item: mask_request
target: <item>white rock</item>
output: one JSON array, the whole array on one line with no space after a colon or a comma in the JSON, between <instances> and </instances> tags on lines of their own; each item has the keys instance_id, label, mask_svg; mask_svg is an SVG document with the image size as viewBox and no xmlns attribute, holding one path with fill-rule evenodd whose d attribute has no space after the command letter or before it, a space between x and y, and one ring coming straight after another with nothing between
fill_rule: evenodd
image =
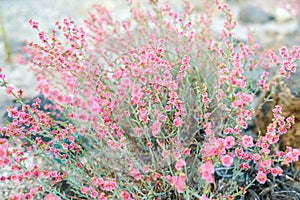
<instances>
[{"instance_id":1,"label":"white rock","mask_svg":"<svg viewBox=\"0 0 300 200\"><path fill-rule=\"evenodd\" d=\"M275 17L277 22L284 22L292 20L293 18L292 14L285 9L281 8L276 8L275 13Z\"/></svg>"},{"instance_id":2,"label":"white rock","mask_svg":"<svg viewBox=\"0 0 300 200\"><path fill-rule=\"evenodd\" d=\"M262 9L261 7L252 5L245 5L241 7L239 14L239 21L243 23L255 23L262 24L267 23L274 20L275 18L273 15L273 14L267 12Z\"/></svg>"}]
</instances>

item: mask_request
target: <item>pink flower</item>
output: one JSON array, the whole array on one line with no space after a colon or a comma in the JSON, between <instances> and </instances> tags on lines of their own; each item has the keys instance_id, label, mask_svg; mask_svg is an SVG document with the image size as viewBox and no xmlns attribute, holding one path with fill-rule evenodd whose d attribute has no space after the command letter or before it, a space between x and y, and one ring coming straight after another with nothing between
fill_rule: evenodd
<instances>
[{"instance_id":1,"label":"pink flower","mask_svg":"<svg viewBox=\"0 0 300 200\"><path fill-rule=\"evenodd\" d=\"M165 108L166 111L171 111L172 109L173 108L169 105L166 105Z\"/></svg>"},{"instance_id":2,"label":"pink flower","mask_svg":"<svg viewBox=\"0 0 300 200\"><path fill-rule=\"evenodd\" d=\"M295 117L291 116L289 117L288 118L287 116L286 121L292 124L296 123L295 122Z\"/></svg>"},{"instance_id":3,"label":"pink flower","mask_svg":"<svg viewBox=\"0 0 300 200\"><path fill-rule=\"evenodd\" d=\"M278 114L278 113L282 113L282 109L280 105L275 105L275 108L272 110L274 114L275 113Z\"/></svg>"},{"instance_id":4,"label":"pink flower","mask_svg":"<svg viewBox=\"0 0 300 200\"><path fill-rule=\"evenodd\" d=\"M173 125L176 127L178 127L182 125L182 121L181 121L180 117L176 117L173 122Z\"/></svg>"},{"instance_id":5,"label":"pink flower","mask_svg":"<svg viewBox=\"0 0 300 200\"><path fill-rule=\"evenodd\" d=\"M12 174L14 175L11 175L11 181L16 182L17 180L18 179L16 174Z\"/></svg>"},{"instance_id":6,"label":"pink flower","mask_svg":"<svg viewBox=\"0 0 300 200\"><path fill-rule=\"evenodd\" d=\"M276 174L279 176L282 176L283 171L281 167L278 166L275 168L277 172Z\"/></svg>"},{"instance_id":7,"label":"pink flower","mask_svg":"<svg viewBox=\"0 0 300 200\"><path fill-rule=\"evenodd\" d=\"M287 129L283 127L279 127L278 130L279 133L282 134L286 134L287 130Z\"/></svg>"},{"instance_id":8,"label":"pink flower","mask_svg":"<svg viewBox=\"0 0 300 200\"><path fill-rule=\"evenodd\" d=\"M198 169L200 173L202 179L210 183L214 182L213 181L214 168L211 161L207 161L207 162L201 165Z\"/></svg>"},{"instance_id":9,"label":"pink flower","mask_svg":"<svg viewBox=\"0 0 300 200\"><path fill-rule=\"evenodd\" d=\"M172 185L174 185L176 182L176 177L174 176L169 175L165 176L165 179Z\"/></svg>"},{"instance_id":10,"label":"pink flower","mask_svg":"<svg viewBox=\"0 0 300 200\"><path fill-rule=\"evenodd\" d=\"M98 196L98 192L94 190L92 190L92 192L90 194L92 198L96 198Z\"/></svg>"},{"instance_id":11,"label":"pink flower","mask_svg":"<svg viewBox=\"0 0 300 200\"><path fill-rule=\"evenodd\" d=\"M225 129L224 129L223 133L225 134L229 134L233 132L233 128L229 127Z\"/></svg>"},{"instance_id":12,"label":"pink flower","mask_svg":"<svg viewBox=\"0 0 300 200\"><path fill-rule=\"evenodd\" d=\"M138 113L139 115L139 120L147 124L148 122L148 112L145 108L141 108L143 109L140 109Z\"/></svg>"},{"instance_id":13,"label":"pink flower","mask_svg":"<svg viewBox=\"0 0 300 200\"><path fill-rule=\"evenodd\" d=\"M7 86L9 87L5 88L6 94L8 95L12 94L13 88L12 86Z\"/></svg>"},{"instance_id":14,"label":"pink flower","mask_svg":"<svg viewBox=\"0 0 300 200\"><path fill-rule=\"evenodd\" d=\"M121 191L120 195L121 195L122 200L131 200L130 194L126 191Z\"/></svg>"},{"instance_id":15,"label":"pink flower","mask_svg":"<svg viewBox=\"0 0 300 200\"><path fill-rule=\"evenodd\" d=\"M190 148L187 148L183 150L182 153L185 155L190 155Z\"/></svg>"},{"instance_id":16,"label":"pink flower","mask_svg":"<svg viewBox=\"0 0 300 200\"><path fill-rule=\"evenodd\" d=\"M89 193L90 189L91 188L86 187L82 187L81 189L81 193L84 194L88 195L87 194Z\"/></svg>"},{"instance_id":17,"label":"pink flower","mask_svg":"<svg viewBox=\"0 0 300 200\"><path fill-rule=\"evenodd\" d=\"M130 167L129 170L129 174L135 178L137 180L143 179L142 178L143 176L138 169L137 169Z\"/></svg>"},{"instance_id":18,"label":"pink flower","mask_svg":"<svg viewBox=\"0 0 300 200\"><path fill-rule=\"evenodd\" d=\"M102 193L98 196L98 200L107 200L106 196L105 198L105 193L104 192L100 192Z\"/></svg>"},{"instance_id":19,"label":"pink flower","mask_svg":"<svg viewBox=\"0 0 300 200\"><path fill-rule=\"evenodd\" d=\"M163 151L162 154L163 157L166 158L169 156L169 151Z\"/></svg>"},{"instance_id":20,"label":"pink flower","mask_svg":"<svg viewBox=\"0 0 300 200\"><path fill-rule=\"evenodd\" d=\"M242 137L242 145L245 147L252 147L253 145L253 138L251 136L245 135Z\"/></svg>"},{"instance_id":21,"label":"pink flower","mask_svg":"<svg viewBox=\"0 0 300 200\"><path fill-rule=\"evenodd\" d=\"M31 19L30 18L29 23L32 27L34 29L38 29L38 22L34 21Z\"/></svg>"},{"instance_id":22,"label":"pink flower","mask_svg":"<svg viewBox=\"0 0 300 200\"><path fill-rule=\"evenodd\" d=\"M27 200L32 199L32 195L30 193L26 193L24 196L25 199Z\"/></svg>"},{"instance_id":23,"label":"pink flower","mask_svg":"<svg viewBox=\"0 0 300 200\"><path fill-rule=\"evenodd\" d=\"M259 166L263 168L270 168L272 163L271 160L267 159L268 160L264 160L259 163Z\"/></svg>"},{"instance_id":24,"label":"pink flower","mask_svg":"<svg viewBox=\"0 0 300 200\"><path fill-rule=\"evenodd\" d=\"M175 183L175 187L179 193L183 193L185 189L186 185L185 181L186 179L186 178L185 174L181 174L177 179Z\"/></svg>"},{"instance_id":25,"label":"pink flower","mask_svg":"<svg viewBox=\"0 0 300 200\"><path fill-rule=\"evenodd\" d=\"M274 124L270 124L267 128L267 133L271 135L274 135L276 131L275 126Z\"/></svg>"},{"instance_id":26,"label":"pink flower","mask_svg":"<svg viewBox=\"0 0 300 200\"><path fill-rule=\"evenodd\" d=\"M235 143L235 138L232 136L229 136L225 137L225 139L224 144L226 149L230 149Z\"/></svg>"},{"instance_id":27,"label":"pink flower","mask_svg":"<svg viewBox=\"0 0 300 200\"><path fill-rule=\"evenodd\" d=\"M173 153L173 156L178 159L181 158L181 153L177 151Z\"/></svg>"},{"instance_id":28,"label":"pink flower","mask_svg":"<svg viewBox=\"0 0 300 200\"><path fill-rule=\"evenodd\" d=\"M116 188L116 183L111 181L105 181L103 185L102 184L101 189L107 191L111 191Z\"/></svg>"},{"instance_id":29,"label":"pink flower","mask_svg":"<svg viewBox=\"0 0 300 200\"><path fill-rule=\"evenodd\" d=\"M75 86L75 80L72 78L70 77L66 79L66 84L69 88L70 92L71 90L72 92Z\"/></svg>"},{"instance_id":30,"label":"pink flower","mask_svg":"<svg viewBox=\"0 0 300 200\"><path fill-rule=\"evenodd\" d=\"M143 132L143 129L139 127L135 127L134 130L134 131L137 135L138 136L142 136Z\"/></svg>"},{"instance_id":31,"label":"pink flower","mask_svg":"<svg viewBox=\"0 0 300 200\"><path fill-rule=\"evenodd\" d=\"M174 185L178 192L180 193L184 192L184 188L186 187L186 183L185 182L186 178L185 174L180 174L179 177L167 175L166 177L165 175L166 180L172 185Z\"/></svg>"},{"instance_id":32,"label":"pink flower","mask_svg":"<svg viewBox=\"0 0 300 200\"><path fill-rule=\"evenodd\" d=\"M240 166L242 169L249 170L250 168L249 164L245 162L243 162Z\"/></svg>"},{"instance_id":33,"label":"pink flower","mask_svg":"<svg viewBox=\"0 0 300 200\"><path fill-rule=\"evenodd\" d=\"M259 171L256 177L256 179L260 184L264 184L266 181L267 180L266 173L264 173L260 171Z\"/></svg>"},{"instance_id":34,"label":"pink flower","mask_svg":"<svg viewBox=\"0 0 300 200\"><path fill-rule=\"evenodd\" d=\"M151 127L150 128L152 131L152 135L154 136L158 135L161 131L161 127L162 123L158 121L155 121Z\"/></svg>"},{"instance_id":35,"label":"pink flower","mask_svg":"<svg viewBox=\"0 0 300 200\"><path fill-rule=\"evenodd\" d=\"M208 109L209 108L209 104L210 100L208 97L208 95L206 91L206 87L202 90L204 90L202 93L202 100L204 107L204 108Z\"/></svg>"},{"instance_id":36,"label":"pink flower","mask_svg":"<svg viewBox=\"0 0 300 200\"><path fill-rule=\"evenodd\" d=\"M232 165L233 161L234 160L232 156L226 155L224 156L222 156L221 159L222 165L226 167L230 167Z\"/></svg>"},{"instance_id":37,"label":"pink flower","mask_svg":"<svg viewBox=\"0 0 300 200\"><path fill-rule=\"evenodd\" d=\"M300 150L298 149L287 148L287 152L288 151L285 156L284 163L286 164L297 161L299 160Z\"/></svg>"},{"instance_id":38,"label":"pink flower","mask_svg":"<svg viewBox=\"0 0 300 200\"><path fill-rule=\"evenodd\" d=\"M67 150L68 148L68 144L64 143L62 145L63 149Z\"/></svg>"},{"instance_id":39,"label":"pink flower","mask_svg":"<svg viewBox=\"0 0 300 200\"><path fill-rule=\"evenodd\" d=\"M179 159L176 163L175 166L176 169L178 170L182 169L183 166L187 164L186 163L183 159Z\"/></svg>"},{"instance_id":40,"label":"pink flower","mask_svg":"<svg viewBox=\"0 0 300 200\"><path fill-rule=\"evenodd\" d=\"M49 193L51 194L47 194L44 198L44 200L61 200L61 198L53 195L54 194Z\"/></svg>"}]
</instances>

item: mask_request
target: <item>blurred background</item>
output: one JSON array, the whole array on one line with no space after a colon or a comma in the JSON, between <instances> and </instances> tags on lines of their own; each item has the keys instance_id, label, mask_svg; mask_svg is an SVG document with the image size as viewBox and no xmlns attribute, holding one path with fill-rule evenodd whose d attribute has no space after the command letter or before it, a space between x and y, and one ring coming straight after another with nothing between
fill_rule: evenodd
<instances>
[{"instance_id":1,"label":"blurred background","mask_svg":"<svg viewBox=\"0 0 300 200\"><path fill-rule=\"evenodd\" d=\"M21 65L15 62L16 55L20 53L20 49L24 44L25 40L32 41L36 41L38 38L36 30L32 30L27 21L31 18L39 22L40 28L47 33L53 28L55 22L70 16L80 25L84 25L83 21L88 15L88 11L96 3L100 4L112 11L112 16L117 19L125 18L128 14L129 10L125 0L47 0L0 0L0 66L8 76L7 80L16 88L22 88L24 91L25 98L31 98L37 94L34 89L35 85L35 79L29 68L29 65ZM283 45L290 46L299 44L300 40L299 22L300 20L300 0L226 0L233 12L234 18L238 20L238 25L235 31L235 36L245 41L248 33L252 33L262 48L277 48ZM4 93L2 87L0 90L0 117L5 111L6 106L11 100ZM221 30L224 17L220 15L216 15L211 26L212 30L217 33ZM195 14L204 11L200 0L191 0L190 2L195 6ZM169 0L170 4L174 6L175 10L180 11L182 4L180 0ZM142 4L148 0L141 1L135 0Z\"/></svg>"}]
</instances>

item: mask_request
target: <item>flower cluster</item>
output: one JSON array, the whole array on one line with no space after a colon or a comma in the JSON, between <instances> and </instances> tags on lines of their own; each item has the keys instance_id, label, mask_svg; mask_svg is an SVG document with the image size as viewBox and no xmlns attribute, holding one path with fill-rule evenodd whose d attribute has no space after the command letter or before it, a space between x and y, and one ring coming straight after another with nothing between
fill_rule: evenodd
<instances>
[{"instance_id":1,"label":"flower cluster","mask_svg":"<svg viewBox=\"0 0 300 200\"><path fill-rule=\"evenodd\" d=\"M55 23L56 28L49 35L39 29L39 23L32 20L28 22L38 33L39 43L30 42L25 50L36 74L37 89L49 102L44 105L44 99L38 97L29 105L24 103L22 99L23 91L14 89L6 80L6 76L0 72L0 85L5 88L6 94L14 96L20 103L20 107L7 106L7 111L10 122L4 127L0 127L1 138L0 165L11 167L11 175L1 177L1 180L38 179L42 187L34 188L28 193L11 197L33 199L36 191L49 193L44 199L69 199L75 197L79 199L133 199L175 197L206 199L244 195L245 191L239 192L239 185L236 179L251 168L256 171L256 175L251 182L243 181L243 187L248 188L256 181L262 184L266 182L268 174L279 176L284 173L279 164L288 164L298 160L300 154L299 150L289 148L284 152L272 152L271 148L294 123L294 118L281 116L281 106L276 106L273 111L274 120L268 127L268 132L260 135L257 140L244 132L254 114L253 102L255 97L250 79L244 71L253 71L268 60L269 65L275 65L282 76L288 78L296 69L295 62L300 58L300 51L297 46L290 51L285 47L281 48L278 55L271 50L259 57L258 47L249 36L248 44L234 40L233 30L237 23L233 18L230 7L217 1L204 1L208 10L221 12L225 17L224 27L219 36L210 35L207 24L211 21L211 13L204 13L198 20L193 14L192 6L185 0L183 12L175 12L170 5L151 0L149 10L145 10L134 3L130 1L132 17L122 21L116 21L105 8L96 5L86 21L87 29L81 28L70 18ZM234 171L230 190L221 190L221 194L215 194L209 184L214 183L219 167ZM253 84L263 90L269 90L267 79L268 73L264 72L259 80ZM29 157L37 157L43 160L45 166L27 166ZM70 191L64 192L58 186L66 181L69 185Z\"/></svg>"}]
</instances>

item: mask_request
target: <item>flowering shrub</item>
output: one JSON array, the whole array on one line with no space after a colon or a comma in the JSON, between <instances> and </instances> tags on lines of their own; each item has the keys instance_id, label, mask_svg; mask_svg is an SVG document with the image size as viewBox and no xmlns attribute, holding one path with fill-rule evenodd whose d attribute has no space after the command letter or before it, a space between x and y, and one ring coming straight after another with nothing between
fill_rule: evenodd
<instances>
[{"instance_id":1,"label":"flowering shrub","mask_svg":"<svg viewBox=\"0 0 300 200\"><path fill-rule=\"evenodd\" d=\"M5 74L0 74L1 86L5 88L7 95L12 95L22 104L19 108L10 106L6 109L12 122L1 128L1 166L11 167L11 175L2 176L1 180L17 181L24 179L36 179L41 183L41 187L33 188L27 193L16 194L12 199L34 198L35 193L43 191L47 193L45 199L224 199L231 199L244 195L255 182L264 184L269 176L280 176L283 172L280 164L288 164L298 160L300 150L289 148L285 151L272 151L271 146L279 141L279 137L295 122L293 117L283 118L280 106L273 108L274 119L267 132L259 134L257 140L244 132L253 116L254 110L253 101L257 90L275 90L276 83L268 83L268 72L263 73L260 80L251 80L251 73L258 68L276 67L284 79L296 70L295 62L300 58L300 51L297 46L290 50L283 46L278 55L272 51L259 52L258 47L250 36L247 44L236 40L232 32L237 23L232 17L231 9L217 1L202 1L210 12L203 13L199 19L193 15L193 10L187 1L183 13L174 12L168 4L160 4L156 1L149 1L149 11L130 2L132 18L122 21L114 21L109 12L100 6L95 6L86 21L87 29L79 28L71 18L56 23L57 28L49 35L40 30L38 22L30 20L30 26L38 31L40 43L31 42L25 51L31 60L38 84L37 89L44 97L55 103L43 104L41 98L37 98L29 105L22 102L23 90L17 90L7 82ZM210 33L208 25L215 9L225 15L224 28L217 37ZM25 161L31 157L36 157L43 160L44 165L30 165ZM229 187L223 189L217 185L219 177L228 177ZM255 171L256 176L251 180L241 177L251 171ZM63 191L63 184L68 184L69 191ZM232 174L223 173L229 170Z\"/></svg>"}]
</instances>

